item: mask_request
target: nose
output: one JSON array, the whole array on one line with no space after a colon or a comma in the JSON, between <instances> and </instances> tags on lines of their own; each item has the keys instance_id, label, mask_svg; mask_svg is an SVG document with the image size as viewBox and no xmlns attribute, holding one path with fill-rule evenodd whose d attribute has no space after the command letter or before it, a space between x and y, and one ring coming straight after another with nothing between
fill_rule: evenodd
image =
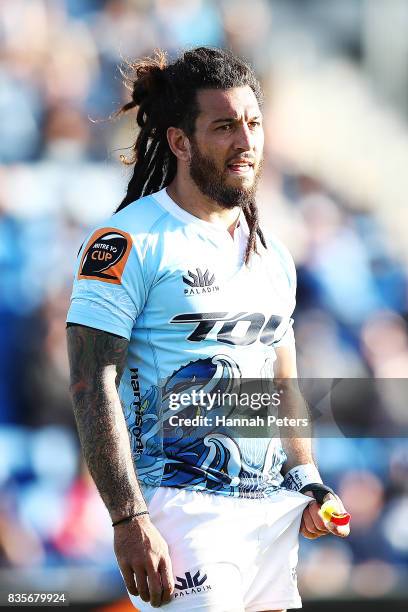
<instances>
[{"instance_id":1,"label":"nose","mask_svg":"<svg viewBox=\"0 0 408 612\"><path fill-rule=\"evenodd\" d=\"M239 126L235 133L236 138L235 139L235 149L243 151L249 151L254 149L254 136L246 122L242 122Z\"/></svg>"}]
</instances>

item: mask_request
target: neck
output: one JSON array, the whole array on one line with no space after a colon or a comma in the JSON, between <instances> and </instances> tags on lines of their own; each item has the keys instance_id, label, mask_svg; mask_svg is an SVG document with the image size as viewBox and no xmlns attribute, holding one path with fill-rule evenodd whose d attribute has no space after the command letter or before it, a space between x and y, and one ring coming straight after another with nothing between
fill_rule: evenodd
<instances>
[{"instance_id":1,"label":"neck","mask_svg":"<svg viewBox=\"0 0 408 612\"><path fill-rule=\"evenodd\" d=\"M182 208L191 214L205 221L222 226L233 235L240 212L240 207L226 208L202 193L190 178L186 179L178 174L167 188L168 195Z\"/></svg>"}]
</instances>

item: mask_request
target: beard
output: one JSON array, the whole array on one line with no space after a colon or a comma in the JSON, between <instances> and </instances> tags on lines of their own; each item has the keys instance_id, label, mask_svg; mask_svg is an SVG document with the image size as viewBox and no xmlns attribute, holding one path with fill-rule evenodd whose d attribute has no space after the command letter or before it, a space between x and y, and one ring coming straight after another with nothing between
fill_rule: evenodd
<instances>
[{"instance_id":1,"label":"beard","mask_svg":"<svg viewBox=\"0 0 408 612\"><path fill-rule=\"evenodd\" d=\"M196 142L192 138L191 147L190 176L202 194L217 202L222 208L231 209L237 206L244 208L255 203L255 198L262 167L262 160L261 160L255 173L253 182L248 188L240 187L233 187L226 184L226 174L218 169L213 159L201 154Z\"/></svg>"}]
</instances>

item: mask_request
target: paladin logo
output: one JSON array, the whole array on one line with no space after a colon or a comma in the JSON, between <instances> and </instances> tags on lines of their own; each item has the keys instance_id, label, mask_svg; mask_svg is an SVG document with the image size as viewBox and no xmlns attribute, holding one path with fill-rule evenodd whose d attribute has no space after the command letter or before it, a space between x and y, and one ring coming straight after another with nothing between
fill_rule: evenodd
<instances>
[{"instance_id":1,"label":"paladin logo","mask_svg":"<svg viewBox=\"0 0 408 612\"><path fill-rule=\"evenodd\" d=\"M198 570L192 577L190 572L185 572L185 578L180 577L176 576L177 581L174 587L180 591L174 593L174 598L188 596L186 595L195 594L211 590L211 585L203 585L207 580L207 575L200 577L200 570Z\"/></svg>"},{"instance_id":2,"label":"paladin logo","mask_svg":"<svg viewBox=\"0 0 408 612\"><path fill-rule=\"evenodd\" d=\"M203 273L201 269L197 267L196 270L196 274L188 270L188 276L183 276L183 282L188 285L191 289L185 289L184 292L187 295L194 295L198 294L209 293L219 291L219 287L214 284L215 279L215 275L213 274L210 276L208 269Z\"/></svg>"}]
</instances>

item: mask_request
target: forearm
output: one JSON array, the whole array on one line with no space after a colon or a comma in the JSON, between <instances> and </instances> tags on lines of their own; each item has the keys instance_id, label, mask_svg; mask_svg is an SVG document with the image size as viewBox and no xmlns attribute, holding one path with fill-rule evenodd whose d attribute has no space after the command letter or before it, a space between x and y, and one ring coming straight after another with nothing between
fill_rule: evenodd
<instances>
[{"instance_id":1,"label":"forearm","mask_svg":"<svg viewBox=\"0 0 408 612\"><path fill-rule=\"evenodd\" d=\"M71 370L71 390L76 421L82 448L90 472L113 521L118 520L123 517L146 509L146 504L134 468L126 425L116 386L122 374L126 355L127 343L122 339L94 330L84 330L80 325L68 328L68 342Z\"/></svg>"},{"instance_id":2,"label":"forearm","mask_svg":"<svg viewBox=\"0 0 408 612\"><path fill-rule=\"evenodd\" d=\"M75 416L82 448L89 470L113 521L147 508L136 476L131 455L128 435L119 399L116 392L108 389L100 391L95 389L76 391L74 384L72 390Z\"/></svg>"},{"instance_id":3,"label":"forearm","mask_svg":"<svg viewBox=\"0 0 408 612\"><path fill-rule=\"evenodd\" d=\"M310 464L314 464L315 462L313 457L310 439L298 438L299 439L291 438L282 439L282 445L286 455L287 459L284 464L282 471L285 475L289 470L298 465Z\"/></svg>"},{"instance_id":4,"label":"forearm","mask_svg":"<svg viewBox=\"0 0 408 612\"><path fill-rule=\"evenodd\" d=\"M296 422L296 425L286 425L281 431L281 442L287 458L282 470L284 475L292 468L298 465L307 464L314 464L314 460L312 450L312 429L309 410L307 405L299 388L296 379L284 379L276 381L281 391L281 402L279 408L279 415L282 419L286 418L288 422Z\"/></svg>"}]
</instances>

